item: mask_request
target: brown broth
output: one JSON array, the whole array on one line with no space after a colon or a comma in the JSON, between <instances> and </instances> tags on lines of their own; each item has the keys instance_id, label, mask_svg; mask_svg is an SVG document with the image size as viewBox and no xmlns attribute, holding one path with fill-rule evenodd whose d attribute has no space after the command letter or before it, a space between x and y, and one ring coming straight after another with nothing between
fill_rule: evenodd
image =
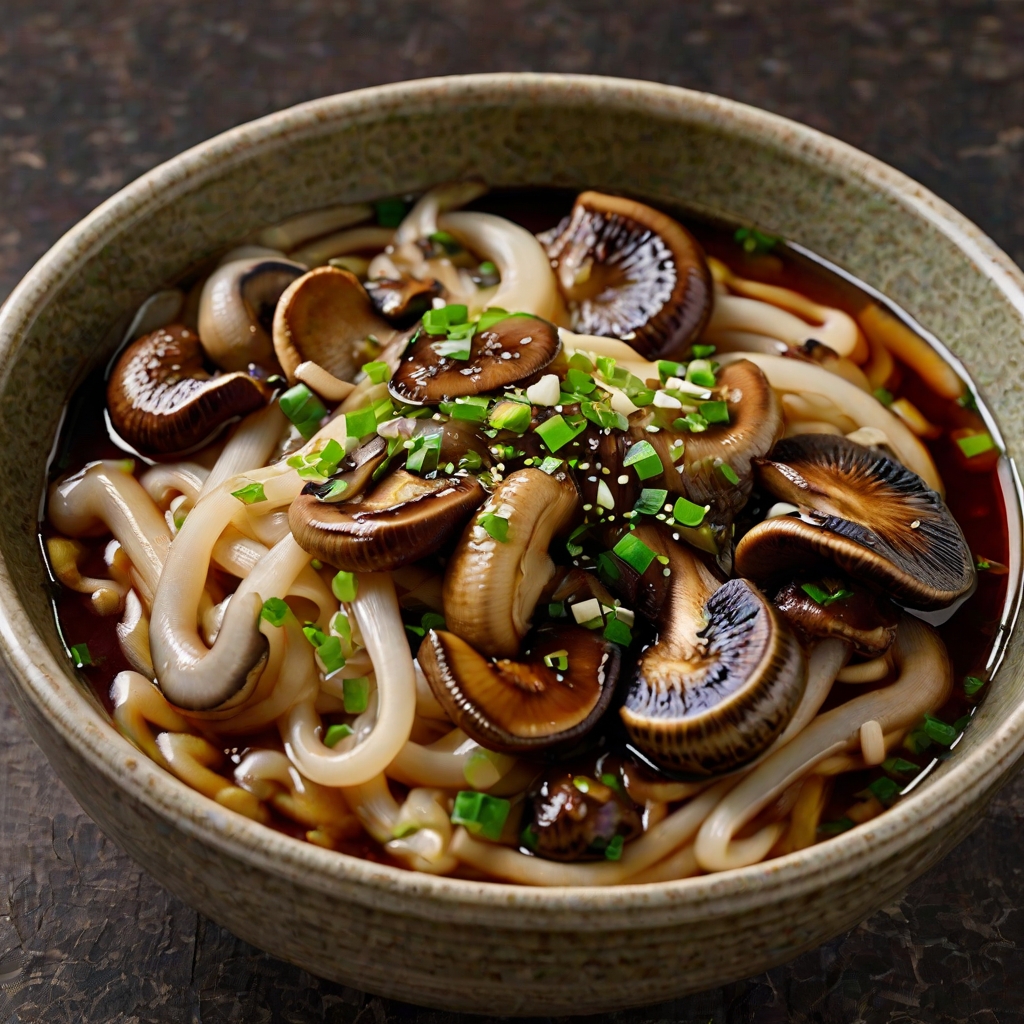
<instances>
[{"instance_id":1,"label":"brown broth","mask_svg":"<svg viewBox=\"0 0 1024 1024\"><path fill-rule=\"evenodd\" d=\"M925 442L947 487L947 504L961 526L974 554L1007 566L1010 561L1010 533L1019 534L1019 503L1006 459L983 458L974 463L964 460L947 432L959 428L992 429L991 417L934 394L912 369L897 362L897 380L890 389L912 401L943 433L937 440ZM821 303L837 306L852 314L877 301L921 334L920 329L897 307L794 247L781 243L769 253L749 255L733 238L734 227L699 220L679 210L671 210L698 238L706 251L731 267L738 275L794 289ZM1012 582L1014 594L1020 566L1012 565L1009 572L979 572L977 590L950 613L931 617L948 649L954 672L953 697L935 715L950 724L970 714L987 689L987 685L974 697L966 696L961 682L969 674L988 680L1001 648L1013 609L1007 599ZM120 650L115 631L117 617L100 618L91 611L86 597L54 584L54 601L59 627L68 645L87 641L95 664L82 672L100 700L111 711L110 682L118 672L129 667ZM51 481L94 460L126 457L109 437L103 416L105 392L103 371L96 371L72 396L50 477ZM576 193L559 189L510 189L493 191L470 207L500 214L536 232L552 227L570 210ZM838 780L823 819L827 822L842 818L857 793L883 774L877 770L847 773ZM107 576L103 555L108 537L85 541L89 552L81 567L85 574ZM338 844L338 848L363 857L395 864L376 843L366 837ZM953 752L934 745L918 757L903 749L898 754L923 768L918 780L940 758ZM866 687L835 685L830 706L864 692ZM304 828L274 813L272 826L298 838L304 834ZM224 750L230 767L257 738L249 737ZM276 736L263 736L261 745L281 748ZM39 525L42 540L54 533L45 521ZM147 468L136 462L136 472Z\"/></svg>"}]
</instances>

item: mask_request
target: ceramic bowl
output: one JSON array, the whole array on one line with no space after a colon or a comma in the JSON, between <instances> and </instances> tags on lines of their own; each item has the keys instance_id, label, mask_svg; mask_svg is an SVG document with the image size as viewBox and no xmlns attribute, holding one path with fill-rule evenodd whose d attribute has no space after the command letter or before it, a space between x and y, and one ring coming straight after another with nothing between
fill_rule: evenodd
<instances>
[{"instance_id":1,"label":"ceramic bowl","mask_svg":"<svg viewBox=\"0 0 1024 1024\"><path fill-rule=\"evenodd\" d=\"M424 188L438 181L473 173L496 185L543 185L620 190L757 225L803 244L893 298L962 360L995 412L1011 456L1024 444L1018 363L1024 353L1024 275L978 229L922 187L863 153L791 121L713 96L646 83L587 77L500 74L430 80L369 89L307 103L227 132L163 164L111 198L60 240L35 266L8 301L0 318L0 492L0 634L10 689L30 731L70 790L101 827L176 895L241 937L312 972L368 991L439 1007L502 1014L565 1014L604 1011L666 999L759 972L850 928L898 892L963 838L1016 765L1024 744L1024 639L1011 626L1003 664L956 754L891 811L826 843L757 866L673 883L602 889L535 889L414 874L337 854L269 830L199 795L157 767L121 738L71 667L57 632L36 529L47 459L69 391L111 351L111 328L143 298L190 265L259 227L312 208Z\"/></svg>"}]
</instances>

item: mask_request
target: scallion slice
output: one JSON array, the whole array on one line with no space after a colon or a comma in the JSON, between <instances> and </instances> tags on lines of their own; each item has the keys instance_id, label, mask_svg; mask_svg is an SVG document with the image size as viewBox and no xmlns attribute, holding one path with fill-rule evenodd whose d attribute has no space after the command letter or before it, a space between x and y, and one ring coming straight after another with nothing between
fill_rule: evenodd
<instances>
[{"instance_id":1,"label":"scallion slice","mask_svg":"<svg viewBox=\"0 0 1024 1024\"><path fill-rule=\"evenodd\" d=\"M343 739L353 734L353 730L348 724L342 723L329 726L325 732L322 743L327 747L332 748Z\"/></svg>"},{"instance_id":2,"label":"scallion slice","mask_svg":"<svg viewBox=\"0 0 1024 1024\"><path fill-rule=\"evenodd\" d=\"M369 692L369 678L364 676L343 680L343 700L345 713L358 714L364 712L368 706Z\"/></svg>"},{"instance_id":3,"label":"scallion slice","mask_svg":"<svg viewBox=\"0 0 1024 1024\"><path fill-rule=\"evenodd\" d=\"M655 553L641 540L633 533L626 533L613 548L615 554L639 573L644 573L655 557Z\"/></svg>"},{"instance_id":4,"label":"scallion slice","mask_svg":"<svg viewBox=\"0 0 1024 1024\"><path fill-rule=\"evenodd\" d=\"M623 460L623 467L633 467L640 480L646 480L662 474L664 469L660 458L650 442L642 439L631 446Z\"/></svg>"},{"instance_id":5,"label":"scallion slice","mask_svg":"<svg viewBox=\"0 0 1024 1024\"><path fill-rule=\"evenodd\" d=\"M493 840L499 839L512 806L508 800L473 791L460 791L456 796L451 816L452 824L462 825L472 834Z\"/></svg>"},{"instance_id":6,"label":"scallion slice","mask_svg":"<svg viewBox=\"0 0 1024 1024\"><path fill-rule=\"evenodd\" d=\"M276 627L281 627L284 623L290 611L290 609L286 602L279 598L273 597L266 600L263 605L261 611L261 618Z\"/></svg>"},{"instance_id":7,"label":"scallion slice","mask_svg":"<svg viewBox=\"0 0 1024 1024\"><path fill-rule=\"evenodd\" d=\"M653 515L660 513L667 501L668 495L667 489L645 488L641 490L640 496L634 507L634 511L642 514Z\"/></svg>"},{"instance_id":8,"label":"scallion slice","mask_svg":"<svg viewBox=\"0 0 1024 1024\"><path fill-rule=\"evenodd\" d=\"M258 482L253 482L235 491L231 492L231 495L246 505L256 504L267 500L264 490L263 484Z\"/></svg>"},{"instance_id":9,"label":"scallion slice","mask_svg":"<svg viewBox=\"0 0 1024 1024\"><path fill-rule=\"evenodd\" d=\"M710 507L698 505L685 498L679 497L673 507L673 516L676 522L684 526L694 528L701 525Z\"/></svg>"},{"instance_id":10,"label":"scallion slice","mask_svg":"<svg viewBox=\"0 0 1024 1024\"><path fill-rule=\"evenodd\" d=\"M357 592L357 581L354 573L342 570L337 573L332 581L332 591L337 599L341 602L347 603L354 600Z\"/></svg>"},{"instance_id":11,"label":"scallion slice","mask_svg":"<svg viewBox=\"0 0 1024 1024\"><path fill-rule=\"evenodd\" d=\"M75 667L80 669L86 667L92 666L94 663L87 643L73 644L69 649L70 655Z\"/></svg>"}]
</instances>

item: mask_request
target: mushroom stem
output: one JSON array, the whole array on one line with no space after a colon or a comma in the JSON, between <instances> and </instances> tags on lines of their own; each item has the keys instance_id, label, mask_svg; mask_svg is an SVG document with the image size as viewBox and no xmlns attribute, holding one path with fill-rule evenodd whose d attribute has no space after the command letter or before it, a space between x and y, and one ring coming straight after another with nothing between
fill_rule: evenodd
<instances>
[{"instance_id":1,"label":"mushroom stem","mask_svg":"<svg viewBox=\"0 0 1024 1024\"><path fill-rule=\"evenodd\" d=\"M872 395L866 393L855 385L815 364L800 360L755 353L722 355L723 365L743 357L761 368L773 388L780 392L807 393L828 397L840 410L860 427L874 427L884 432L900 461L924 480L928 487L944 496L942 480L929 453L918 438L894 415Z\"/></svg>"},{"instance_id":2,"label":"mushroom stem","mask_svg":"<svg viewBox=\"0 0 1024 1024\"><path fill-rule=\"evenodd\" d=\"M295 371L295 376L298 381L304 383L328 402L339 403L351 395L356 388L355 384L342 380L330 373L314 361L308 360L299 364Z\"/></svg>"},{"instance_id":3,"label":"mushroom stem","mask_svg":"<svg viewBox=\"0 0 1024 1024\"><path fill-rule=\"evenodd\" d=\"M438 218L438 226L452 234L470 250L495 263L502 281L489 304L509 311L531 313L561 326L569 323L548 257L538 240L527 230L501 217L492 214L463 212L446 214Z\"/></svg>"},{"instance_id":4,"label":"mushroom stem","mask_svg":"<svg viewBox=\"0 0 1024 1024\"><path fill-rule=\"evenodd\" d=\"M251 414L241 421L224 447L201 489L200 496L208 494L229 478L264 466L275 448L288 422L277 402Z\"/></svg>"},{"instance_id":5,"label":"mushroom stem","mask_svg":"<svg viewBox=\"0 0 1024 1024\"><path fill-rule=\"evenodd\" d=\"M120 544L132 565L133 578L144 602L149 606L153 602L170 542L170 532L162 515L141 485L132 474L133 463L129 460L91 462L80 472L57 483L51 488L49 499L49 519L56 529L67 536L75 537L94 534L101 526L111 533Z\"/></svg>"},{"instance_id":6,"label":"mushroom stem","mask_svg":"<svg viewBox=\"0 0 1024 1024\"><path fill-rule=\"evenodd\" d=\"M777 796L828 757L859 745L862 723L876 719L883 733L914 723L927 711L941 707L951 690L951 668L945 648L935 631L915 618L903 616L893 650L902 670L897 681L885 688L859 696L817 717L805 730L754 769L722 801L702 825L695 845L698 861L705 870L718 871L756 863L768 853L777 838L779 826L771 825L746 840L733 840L736 833Z\"/></svg>"},{"instance_id":7,"label":"mushroom stem","mask_svg":"<svg viewBox=\"0 0 1024 1024\"><path fill-rule=\"evenodd\" d=\"M473 839L462 827L455 830L450 851L461 861L487 873L505 880L535 886L601 886L621 884L663 860L692 839L707 816L735 783L731 780L723 780L692 799L687 804L655 825L634 841L626 844L620 860L591 863L562 863L522 854L510 848Z\"/></svg>"},{"instance_id":8,"label":"mushroom stem","mask_svg":"<svg viewBox=\"0 0 1024 1024\"><path fill-rule=\"evenodd\" d=\"M304 775L324 785L352 787L367 782L384 772L408 740L414 722L416 703L415 671L407 643L393 583L387 573L358 574L356 596L350 606L362 634L364 643L376 671L379 708L376 723L366 739L349 749L331 749L323 744L320 736L321 724L311 700L292 707L280 723L289 757Z\"/></svg>"}]
</instances>

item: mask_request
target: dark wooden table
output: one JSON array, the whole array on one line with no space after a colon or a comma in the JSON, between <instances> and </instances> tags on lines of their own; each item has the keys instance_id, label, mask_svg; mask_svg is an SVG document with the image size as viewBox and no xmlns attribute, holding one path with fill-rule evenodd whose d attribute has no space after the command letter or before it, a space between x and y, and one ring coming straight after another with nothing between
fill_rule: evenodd
<instances>
[{"instance_id":1,"label":"dark wooden table","mask_svg":"<svg viewBox=\"0 0 1024 1024\"><path fill-rule=\"evenodd\" d=\"M717 92L796 118L876 154L920 180L974 219L1024 265L1024 4L1019 0L832 0L722 0L702 4L651 0L420 0L260 0L3 0L0 15L0 297L59 235L108 195L156 163L225 128L305 99L390 80L485 70L550 70L648 78ZM0 690L0 1022L137 1023L453 1021L451 1016L378 999L311 977L248 946L165 893L87 819L51 771ZM622 1022L984 1022L1024 1020L1024 857L1021 853L1024 780L999 796L975 834L899 898L855 930L769 973L661 1006L613 1015Z\"/></svg>"}]
</instances>

